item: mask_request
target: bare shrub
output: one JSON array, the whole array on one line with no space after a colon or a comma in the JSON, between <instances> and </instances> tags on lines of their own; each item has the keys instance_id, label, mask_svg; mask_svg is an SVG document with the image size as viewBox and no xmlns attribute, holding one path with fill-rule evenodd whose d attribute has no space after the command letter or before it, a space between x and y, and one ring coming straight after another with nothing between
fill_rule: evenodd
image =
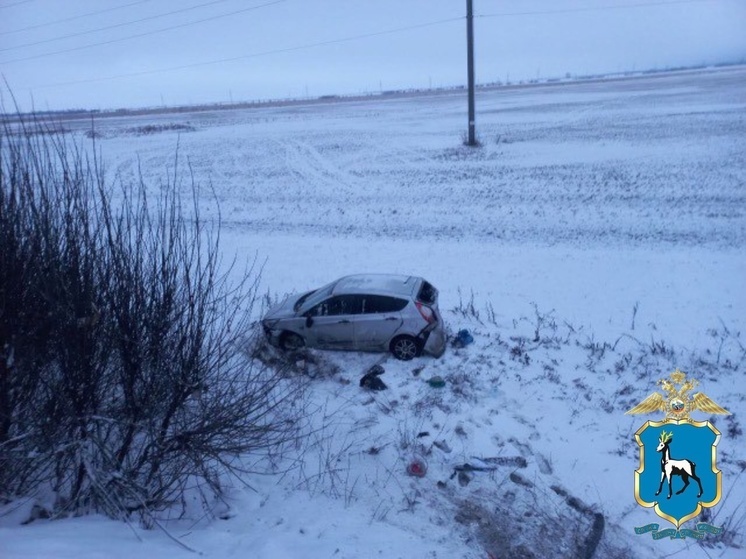
<instances>
[{"instance_id":1,"label":"bare shrub","mask_svg":"<svg viewBox=\"0 0 746 559\"><path fill-rule=\"evenodd\" d=\"M246 349L259 272L250 267L241 275L220 261L218 226L210 227L200 219L194 190L191 206L183 207L174 175L151 201L144 184L118 184L121 199L115 204L98 155L92 155L58 135L24 134L25 124L20 118L11 135L8 124L0 133L0 503L21 496L36 496L50 516L100 511L116 518L136 513L153 520L153 512L184 504L186 492L196 488L205 503L222 492L223 476L251 470L296 438L303 414L303 383L256 363ZM234 286L228 279L233 276L243 277Z\"/></svg>"},{"instance_id":2,"label":"bare shrub","mask_svg":"<svg viewBox=\"0 0 746 559\"><path fill-rule=\"evenodd\" d=\"M457 306L453 310L453 312L462 315L463 318L473 318L481 324L484 324L480 318L480 314L476 307L474 299L474 292L471 291L469 300L465 302L460 288L458 288L459 302Z\"/></svg>"}]
</instances>

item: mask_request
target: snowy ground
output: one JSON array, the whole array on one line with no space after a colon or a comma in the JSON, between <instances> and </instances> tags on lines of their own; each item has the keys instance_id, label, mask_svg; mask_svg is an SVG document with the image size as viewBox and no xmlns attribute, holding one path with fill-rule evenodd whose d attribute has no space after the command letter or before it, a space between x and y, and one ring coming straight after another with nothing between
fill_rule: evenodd
<instances>
[{"instance_id":1,"label":"snowy ground","mask_svg":"<svg viewBox=\"0 0 746 559\"><path fill-rule=\"evenodd\" d=\"M178 145L180 176L192 175L201 186L202 215L222 217L224 254L264 262L261 290L273 296L314 287L349 272L378 271L423 275L441 290L440 306L452 331L467 327L475 335L474 345L410 363L384 360L386 391L375 395L359 390L358 377L382 355L314 352L312 396L325 430L306 448L304 467L286 476L247 479L254 492L236 483L223 518L168 521L168 532L207 557L297 558L480 557L524 549L524 557L570 556L590 530L596 511L606 522L598 557L744 557L744 549L634 536L633 528L659 519L634 501L632 473L639 463L633 433L648 417L626 417L623 412L656 389L654 382L679 367L701 380L701 389L734 415L713 419L724 434L717 453L726 497L713 511L713 523L727 527L725 543L743 545L746 453L743 440L746 297L746 68L628 80L483 91L476 96L479 149L464 148L465 96L461 94L247 110L103 119L94 125L110 176L133 177L139 170L154 188L173 169ZM0 557L191 557L162 531L143 531L97 517L17 525L19 510L0 519ZM450 478L454 467L478 457L508 460L492 472L471 473L468 483ZM423 479L406 476L405 466L414 456L426 460L429 470ZM425 380L436 374L447 380L445 389L432 389ZM563 491L588 505L585 513L569 506ZM506 519L518 511L526 520L522 530ZM558 517L569 529L557 532Z\"/></svg>"}]
</instances>

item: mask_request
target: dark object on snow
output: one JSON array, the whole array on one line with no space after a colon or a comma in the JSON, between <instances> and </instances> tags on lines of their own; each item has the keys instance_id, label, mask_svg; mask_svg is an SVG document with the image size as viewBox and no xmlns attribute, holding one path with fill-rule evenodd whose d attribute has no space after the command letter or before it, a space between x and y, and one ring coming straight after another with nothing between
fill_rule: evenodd
<instances>
[{"instance_id":1,"label":"dark object on snow","mask_svg":"<svg viewBox=\"0 0 746 559\"><path fill-rule=\"evenodd\" d=\"M473 337L468 330L462 328L456 335L453 342L453 346L457 348L461 348L473 343L474 340Z\"/></svg>"},{"instance_id":2,"label":"dark object on snow","mask_svg":"<svg viewBox=\"0 0 746 559\"><path fill-rule=\"evenodd\" d=\"M385 371L381 365L373 365L360 380L360 387L377 391L384 390L388 388L386 384L378 377L385 372Z\"/></svg>"},{"instance_id":3,"label":"dark object on snow","mask_svg":"<svg viewBox=\"0 0 746 559\"><path fill-rule=\"evenodd\" d=\"M454 467L454 471L450 478L451 480L455 477L461 472L468 472L489 471L493 471L497 469L496 467L488 467L474 466L466 462L465 464Z\"/></svg>"},{"instance_id":4,"label":"dark object on snow","mask_svg":"<svg viewBox=\"0 0 746 559\"><path fill-rule=\"evenodd\" d=\"M385 369L379 364L376 364L369 368L366 372L366 374L370 374L376 376L385 373Z\"/></svg>"},{"instance_id":5,"label":"dark object on snow","mask_svg":"<svg viewBox=\"0 0 746 559\"><path fill-rule=\"evenodd\" d=\"M422 431L417 434L417 438L420 438L427 437L430 435L428 431Z\"/></svg>"},{"instance_id":6,"label":"dark object on snow","mask_svg":"<svg viewBox=\"0 0 746 559\"><path fill-rule=\"evenodd\" d=\"M440 440L442 441L434 441L433 445L438 448L442 451L446 453L448 453L453 452L451 448L445 440Z\"/></svg>"},{"instance_id":7,"label":"dark object on snow","mask_svg":"<svg viewBox=\"0 0 746 559\"><path fill-rule=\"evenodd\" d=\"M455 468L449 479L458 478L459 485L463 487L469 484L473 477L468 474L474 472L487 472L494 471L498 468L495 466L489 466L485 467L481 466L477 466L467 463L453 467Z\"/></svg>"},{"instance_id":8,"label":"dark object on snow","mask_svg":"<svg viewBox=\"0 0 746 559\"><path fill-rule=\"evenodd\" d=\"M605 527L605 518L603 514L596 511L580 499L569 494L565 488L552 484L551 489L556 493L565 498L567 504L572 508L585 515L589 518L593 519L592 527L590 532L583 543L582 552L576 556L586 559L592 559L603 535Z\"/></svg>"},{"instance_id":9,"label":"dark object on snow","mask_svg":"<svg viewBox=\"0 0 746 559\"><path fill-rule=\"evenodd\" d=\"M498 466L508 466L522 468L527 468L527 462L525 458L521 456L515 456L513 457L489 457L483 458L471 457L477 459L485 463Z\"/></svg>"},{"instance_id":10,"label":"dark object on snow","mask_svg":"<svg viewBox=\"0 0 746 559\"><path fill-rule=\"evenodd\" d=\"M439 376L434 376L427 381L430 386L434 388L442 388L445 386L445 382L443 378Z\"/></svg>"},{"instance_id":11,"label":"dark object on snow","mask_svg":"<svg viewBox=\"0 0 746 559\"><path fill-rule=\"evenodd\" d=\"M368 374L361 378L360 382L360 386L367 389L371 390L378 391L384 390L388 388L386 384L377 376Z\"/></svg>"}]
</instances>

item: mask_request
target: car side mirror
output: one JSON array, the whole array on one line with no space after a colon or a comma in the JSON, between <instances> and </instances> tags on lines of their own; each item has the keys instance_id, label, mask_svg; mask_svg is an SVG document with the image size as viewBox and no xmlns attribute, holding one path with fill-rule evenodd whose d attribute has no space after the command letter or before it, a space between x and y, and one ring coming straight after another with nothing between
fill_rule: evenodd
<instances>
[{"instance_id":1,"label":"car side mirror","mask_svg":"<svg viewBox=\"0 0 746 559\"><path fill-rule=\"evenodd\" d=\"M313 325L313 319L310 315L306 317L305 325L309 328Z\"/></svg>"}]
</instances>

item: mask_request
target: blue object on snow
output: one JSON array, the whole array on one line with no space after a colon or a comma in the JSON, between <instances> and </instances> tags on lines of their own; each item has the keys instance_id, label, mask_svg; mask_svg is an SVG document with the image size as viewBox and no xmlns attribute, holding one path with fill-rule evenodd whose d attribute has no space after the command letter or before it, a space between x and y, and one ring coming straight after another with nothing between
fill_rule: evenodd
<instances>
[{"instance_id":1,"label":"blue object on snow","mask_svg":"<svg viewBox=\"0 0 746 559\"><path fill-rule=\"evenodd\" d=\"M470 344L474 341L473 337L468 330L462 329L457 333L455 343L460 346L463 347Z\"/></svg>"}]
</instances>

